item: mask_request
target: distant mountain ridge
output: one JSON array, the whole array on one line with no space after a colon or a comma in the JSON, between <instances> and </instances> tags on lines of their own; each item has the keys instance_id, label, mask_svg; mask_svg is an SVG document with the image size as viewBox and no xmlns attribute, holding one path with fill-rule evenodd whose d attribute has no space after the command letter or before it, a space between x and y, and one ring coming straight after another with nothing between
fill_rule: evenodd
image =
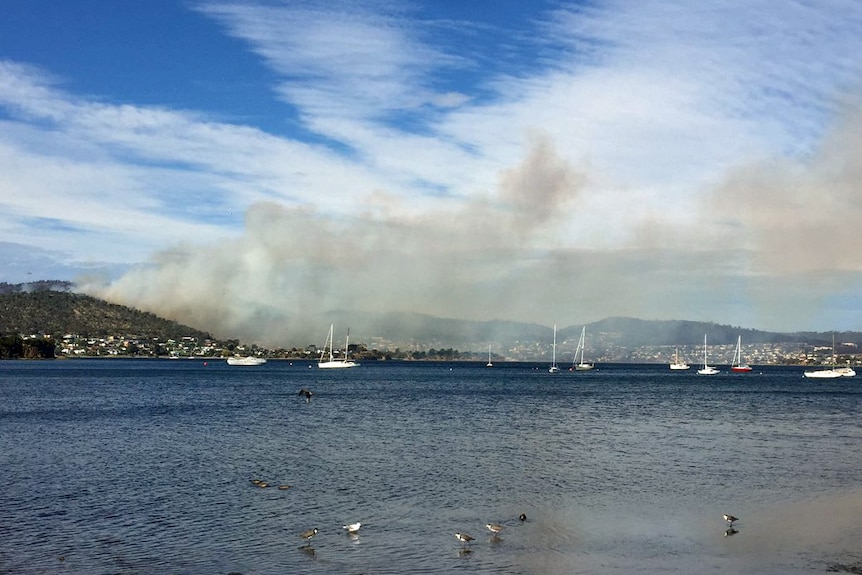
<instances>
[{"instance_id":1,"label":"distant mountain ridge","mask_svg":"<svg viewBox=\"0 0 862 575\"><path fill-rule=\"evenodd\" d=\"M445 318L410 312L392 312L372 313L343 310L338 310L320 314L321 325L334 322L339 325L351 328L351 333L360 338L380 339L397 342L401 345L454 346L462 347L468 344L481 344L479 350L491 342L543 341L549 332L549 328L542 325L501 320L479 321Z\"/></svg>"},{"instance_id":2,"label":"distant mountain ridge","mask_svg":"<svg viewBox=\"0 0 862 575\"><path fill-rule=\"evenodd\" d=\"M44 281L27 284L0 284L0 334L18 333L23 335L47 333L59 336L68 333L91 336L118 335L166 339L190 336L205 339L212 338L208 332L145 312L73 292L73 286L70 282ZM322 325L332 323L351 328L351 342L363 343L370 349L377 345L417 349L448 348L479 352L490 346L498 350L525 349L528 357L530 346L549 346L553 336L552 328L538 324L500 320L478 321L437 317L416 313L397 312L375 313L334 310L318 315L314 321ZM816 346L831 345L832 332L777 333L706 322L682 320L648 320L620 317L613 317L586 324L590 348L596 353L612 348L634 348L642 346L696 346L702 344L704 333L708 334L710 345L732 345L740 334L746 344L804 344ZM568 341L577 341L582 324L557 329L558 346ZM839 342L862 346L862 332L837 332L836 337ZM318 345L323 342L305 342Z\"/></svg>"},{"instance_id":3,"label":"distant mountain ridge","mask_svg":"<svg viewBox=\"0 0 862 575\"><path fill-rule=\"evenodd\" d=\"M595 333L624 333L625 345L630 346L663 345L693 345L701 343L706 332L709 336L709 342L717 345L734 343L740 334L745 342L751 344L774 343L810 343L811 336L807 335L770 332L713 323L683 320L647 320L619 317L611 317L587 325L588 330ZM826 339L831 341L831 333ZM816 341L820 336L813 336Z\"/></svg>"},{"instance_id":4,"label":"distant mountain ridge","mask_svg":"<svg viewBox=\"0 0 862 575\"><path fill-rule=\"evenodd\" d=\"M553 331L551 327L539 324L501 320L479 321L436 317L417 313L389 312L376 314L339 310L319 315L321 324L333 322L350 327L358 340L378 338L406 345L422 345L427 347L454 346L468 350L479 351L493 345L508 348L533 342L548 344L552 343ZM721 345L734 344L740 334L746 344L784 344L831 345L832 332L804 332L790 333L772 332L708 322L684 320L647 320L623 317L611 317L599 321L586 324L588 337L603 347L614 346L629 348L644 346L702 345L704 334L708 334L710 344ZM557 344L570 340L578 340L583 324L557 328ZM839 341L862 346L862 332L835 332Z\"/></svg>"}]
</instances>

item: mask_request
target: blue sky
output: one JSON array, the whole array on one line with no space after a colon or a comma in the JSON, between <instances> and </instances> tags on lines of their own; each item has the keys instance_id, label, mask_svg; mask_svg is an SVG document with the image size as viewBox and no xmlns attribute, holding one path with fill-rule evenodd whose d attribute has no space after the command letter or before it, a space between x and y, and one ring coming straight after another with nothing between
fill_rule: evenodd
<instances>
[{"instance_id":1,"label":"blue sky","mask_svg":"<svg viewBox=\"0 0 862 575\"><path fill-rule=\"evenodd\" d=\"M91 294L166 315L222 335L259 338L262 318L291 318L292 329L263 326L273 340L301 339L313 310L413 311L451 317L578 324L617 314L652 319L693 319L774 330L862 329L859 181L862 105L862 7L852 0L778 2L725 0L702 5L676 0L562 2L299 2L247 1L57 2L34 0L7 6L0 28L0 282L69 278Z\"/></svg>"}]
</instances>

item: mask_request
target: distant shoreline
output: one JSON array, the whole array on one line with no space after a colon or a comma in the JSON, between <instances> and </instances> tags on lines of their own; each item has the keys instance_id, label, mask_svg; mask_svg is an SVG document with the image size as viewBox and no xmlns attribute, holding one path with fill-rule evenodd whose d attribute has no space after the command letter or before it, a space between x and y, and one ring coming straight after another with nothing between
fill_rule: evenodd
<instances>
[{"instance_id":1,"label":"distant shoreline","mask_svg":"<svg viewBox=\"0 0 862 575\"><path fill-rule=\"evenodd\" d=\"M53 358L0 358L0 364L4 361L72 361L76 360L95 361L181 361L226 362L227 357L191 356L186 357L152 356L81 355L72 357L61 355ZM486 367L486 360L471 359L397 358L390 359L368 359L363 361L369 364L412 363L475 364L482 367ZM667 362L625 361L608 361L604 362L596 362L596 369L600 370L602 366L622 366L629 365L662 366ZM494 366L526 364L535 365L542 365L548 363L546 359L497 359L493 361ZM825 365L797 363L768 363L764 364L750 364L754 369L782 367L794 368L829 367ZM316 365L318 359L298 358L286 358L261 356L269 362L282 363L306 363L311 366ZM729 364L710 362L719 368L729 368ZM562 365L561 372L569 372L568 368ZM677 372L683 374L689 372Z\"/></svg>"}]
</instances>

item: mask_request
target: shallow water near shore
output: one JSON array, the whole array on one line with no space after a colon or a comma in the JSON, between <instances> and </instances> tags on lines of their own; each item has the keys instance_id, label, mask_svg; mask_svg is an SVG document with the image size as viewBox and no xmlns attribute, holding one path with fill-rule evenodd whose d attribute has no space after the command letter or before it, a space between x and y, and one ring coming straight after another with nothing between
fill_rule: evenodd
<instances>
[{"instance_id":1,"label":"shallow water near shore","mask_svg":"<svg viewBox=\"0 0 862 575\"><path fill-rule=\"evenodd\" d=\"M804 574L862 567L862 387L856 377L820 383L804 379L800 367L762 367L749 374L726 373L709 377L669 371L665 365L607 365L594 371L551 374L541 364L371 363L352 370L319 370L307 362L272 361L258 367L232 367L218 360L72 360L47 362L0 361L0 470L0 574L185 573L189 574L378 573L733 573ZM350 537L341 526L362 521L358 536ZM298 535L314 526L320 531L307 545ZM489 521L505 525L498 538L484 527ZM476 539L465 547L454 532L467 532ZM296 393L304 386L315 393L308 403ZM723 512L740 517L730 533Z\"/></svg>"}]
</instances>

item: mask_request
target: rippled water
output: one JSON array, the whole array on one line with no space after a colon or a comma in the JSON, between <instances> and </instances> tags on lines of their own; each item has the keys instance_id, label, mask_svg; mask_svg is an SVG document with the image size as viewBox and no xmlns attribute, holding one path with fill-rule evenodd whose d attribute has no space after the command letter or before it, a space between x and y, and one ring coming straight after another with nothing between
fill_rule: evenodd
<instances>
[{"instance_id":1,"label":"rippled water","mask_svg":"<svg viewBox=\"0 0 862 575\"><path fill-rule=\"evenodd\" d=\"M754 373L707 377L668 371L665 366L603 366L594 372L549 375L544 365L502 364L490 369L475 364L377 363L351 370L321 371L305 363L271 362L259 367L230 367L219 361L74 360L49 362L0 362L0 573L134 574L435 573L811 573L862 565L862 385L851 377L826 383L803 379L799 368L764 368ZM741 517L734 534L726 537L725 511ZM359 520L363 525L357 538L348 536L340 526ZM320 530L307 547L298 534L314 526ZM506 527L496 539L483 525L499 521ZM476 538L467 548L454 538L458 530ZM315 391L309 404L296 393L302 386ZM253 478L271 483L265 490L250 483Z\"/></svg>"}]
</instances>

